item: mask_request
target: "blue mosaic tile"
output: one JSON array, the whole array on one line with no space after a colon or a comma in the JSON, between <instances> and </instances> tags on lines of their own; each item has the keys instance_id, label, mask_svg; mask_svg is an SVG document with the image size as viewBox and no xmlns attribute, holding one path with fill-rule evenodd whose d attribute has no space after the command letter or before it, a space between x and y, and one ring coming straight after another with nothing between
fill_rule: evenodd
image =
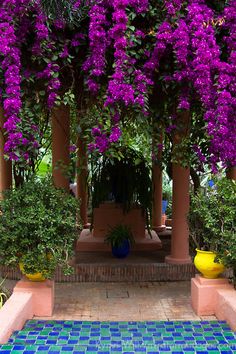
<instances>
[{"instance_id":1,"label":"blue mosaic tile","mask_svg":"<svg viewBox=\"0 0 236 354\"><path fill-rule=\"evenodd\" d=\"M95 321L91 322L85 321L36 321L32 320L27 322L23 330L14 332L7 345L11 347L0 346L0 353L10 354L15 353L24 354L39 353L64 354L62 353L83 354L99 354L110 353L108 354L131 353L140 354L145 353L150 354L154 353L193 354L200 353L198 354L209 353L216 354L220 353L229 354L236 352L236 336L224 321L204 321L200 322L182 321L165 321L157 322L153 321L143 322L101 322Z\"/></svg>"}]
</instances>

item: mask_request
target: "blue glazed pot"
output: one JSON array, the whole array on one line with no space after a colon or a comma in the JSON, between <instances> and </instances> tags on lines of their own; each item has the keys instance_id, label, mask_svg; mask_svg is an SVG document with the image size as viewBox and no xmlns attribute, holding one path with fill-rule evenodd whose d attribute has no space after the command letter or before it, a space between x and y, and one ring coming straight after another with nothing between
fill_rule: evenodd
<instances>
[{"instance_id":1,"label":"blue glazed pot","mask_svg":"<svg viewBox=\"0 0 236 354\"><path fill-rule=\"evenodd\" d=\"M168 205L168 201L166 200L162 200L162 214L165 214L166 212L166 210Z\"/></svg>"},{"instance_id":2,"label":"blue glazed pot","mask_svg":"<svg viewBox=\"0 0 236 354\"><path fill-rule=\"evenodd\" d=\"M129 240L124 240L123 244L119 247L115 248L117 247L112 247L112 252L113 256L117 257L118 258L124 258L129 254L130 250L130 244Z\"/></svg>"}]
</instances>

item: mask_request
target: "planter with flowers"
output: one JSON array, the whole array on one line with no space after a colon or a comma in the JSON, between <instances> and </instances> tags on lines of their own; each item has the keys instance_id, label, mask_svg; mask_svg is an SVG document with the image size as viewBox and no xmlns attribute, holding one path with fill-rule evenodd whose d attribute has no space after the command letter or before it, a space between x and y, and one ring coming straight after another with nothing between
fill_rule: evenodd
<instances>
[{"instance_id":1,"label":"planter with flowers","mask_svg":"<svg viewBox=\"0 0 236 354\"><path fill-rule=\"evenodd\" d=\"M0 262L6 266L13 267L19 266L22 271L26 276L29 275L30 280L37 281L52 278L57 266L61 266L65 274L69 274L73 270L69 264L74 251L74 245L77 235L76 215L79 207L77 200L63 191L54 187L48 177L44 179L34 179L17 188L7 191L4 196L4 200L0 200L0 232L1 236L0 251Z\"/></svg>"}]
</instances>

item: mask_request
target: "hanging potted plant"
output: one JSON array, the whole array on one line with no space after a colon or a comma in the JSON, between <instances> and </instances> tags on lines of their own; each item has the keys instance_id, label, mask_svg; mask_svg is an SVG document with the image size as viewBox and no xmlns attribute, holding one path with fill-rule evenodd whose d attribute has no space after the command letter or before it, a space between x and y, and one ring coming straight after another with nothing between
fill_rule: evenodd
<instances>
[{"instance_id":1,"label":"hanging potted plant","mask_svg":"<svg viewBox=\"0 0 236 354\"><path fill-rule=\"evenodd\" d=\"M207 278L216 278L224 271L225 266L234 267L236 259L232 254L232 247L236 247L235 228L236 212L235 207L236 185L234 181L223 179L216 181L214 188L209 186L206 190L199 191L197 194L192 196L189 214L188 218L191 240L190 244L196 248L197 254L194 260L196 268Z\"/></svg>"},{"instance_id":2,"label":"hanging potted plant","mask_svg":"<svg viewBox=\"0 0 236 354\"><path fill-rule=\"evenodd\" d=\"M104 156L99 159L96 157L92 163L92 174L91 178L92 198L92 203L93 209L99 207L100 203L107 201L112 201L121 205L125 213L129 211L134 205L138 205L141 209L147 220L147 225L149 225L149 217L151 212L152 202L152 190L151 169L146 160L141 153L128 146L120 146L113 149L111 156Z\"/></svg>"},{"instance_id":3,"label":"hanging potted plant","mask_svg":"<svg viewBox=\"0 0 236 354\"><path fill-rule=\"evenodd\" d=\"M52 278L57 266L61 266L65 274L69 274L73 270L69 264L74 251L74 243L77 237L76 213L78 212L79 206L78 201L62 190L56 188L51 184L51 179L47 177L43 179L34 179L17 188L7 191L4 196L4 199L0 201L0 232L1 236L0 251L0 262L6 266L14 267L19 265L21 270L30 280L39 281Z\"/></svg>"},{"instance_id":4,"label":"hanging potted plant","mask_svg":"<svg viewBox=\"0 0 236 354\"><path fill-rule=\"evenodd\" d=\"M111 245L113 255L118 258L124 258L129 254L130 250L130 248L134 242L134 239L131 230L127 225L119 224L112 228L111 228L109 232L106 237L105 242Z\"/></svg>"}]
</instances>

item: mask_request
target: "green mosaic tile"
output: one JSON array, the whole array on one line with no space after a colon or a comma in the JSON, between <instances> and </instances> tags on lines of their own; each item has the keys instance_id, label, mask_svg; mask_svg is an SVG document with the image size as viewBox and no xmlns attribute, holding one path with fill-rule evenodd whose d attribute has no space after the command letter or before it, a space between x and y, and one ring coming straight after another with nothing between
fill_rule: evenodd
<instances>
[{"instance_id":1,"label":"green mosaic tile","mask_svg":"<svg viewBox=\"0 0 236 354\"><path fill-rule=\"evenodd\" d=\"M125 321L121 322L88 322L60 321L56 322L52 321L28 321L26 326L22 331L14 333L7 346L0 346L0 351L9 350L14 347L10 345L11 344L25 345L25 349L37 353L44 354L56 351L62 353L69 353L67 349L73 348L73 351L84 351L88 354L95 354L105 352L109 352L113 354L120 354L125 352L140 353L144 353L141 349L146 348L146 352L155 353L159 347L161 353L168 353L181 351L187 354L192 354L195 352L190 350L184 350L184 342L188 347L194 346L197 353L206 352L207 346L218 346L218 350L210 350L208 354L219 354L221 350L226 352L230 345L235 346L231 353L235 352L236 344L236 335L230 331L228 325L223 322L211 321L213 322L184 321L156 322L152 321L146 322L129 322ZM13 350L12 352L22 354L23 350ZM171 348L167 350L163 345L169 345ZM99 351L96 350L96 345L99 346ZM47 348L44 352L43 344ZM228 345L223 345L225 341ZM41 344L41 350L38 349Z\"/></svg>"},{"instance_id":2,"label":"green mosaic tile","mask_svg":"<svg viewBox=\"0 0 236 354\"><path fill-rule=\"evenodd\" d=\"M1 346L1 349L4 350L9 350L13 347L11 346L13 345L5 344Z\"/></svg>"},{"instance_id":3,"label":"green mosaic tile","mask_svg":"<svg viewBox=\"0 0 236 354\"><path fill-rule=\"evenodd\" d=\"M66 345L67 344L67 340L58 339L58 345Z\"/></svg>"}]
</instances>

